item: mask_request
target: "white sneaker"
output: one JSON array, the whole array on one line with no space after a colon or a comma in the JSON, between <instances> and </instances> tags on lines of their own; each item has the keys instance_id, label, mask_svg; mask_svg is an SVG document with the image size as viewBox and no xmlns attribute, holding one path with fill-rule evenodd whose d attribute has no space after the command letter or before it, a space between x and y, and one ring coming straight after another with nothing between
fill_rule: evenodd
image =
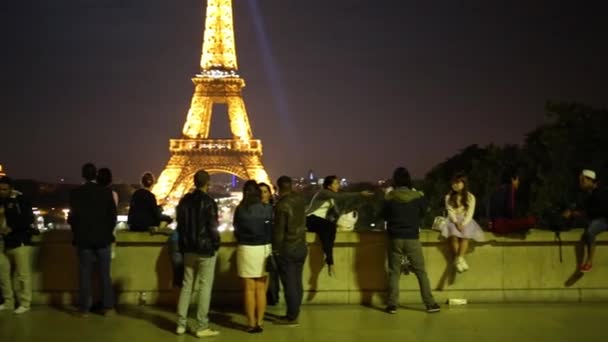
<instances>
[{"instance_id":1,"label":"white sneaker","mask_svg":"<svg viewBox=\"0 0 608 342\"><path fill-rule=\"evenodd\" d=\"M31 310L30 309L29 307L20 306L13 312L16 314L22 314L27 312Z\"/></svg>"},{"instance_id":2,"label":"white sneaker","mask_svg":"<svg viewBox=\"0 0 608 342\"><path fill-rule=\"evenodd\" d=\"M197 331L195 335L200 338L201 337L210 337L217 336L221 333L218 331L210 329L212 328L208 328L206 329Z\"/></svg>"},{"instance_id":3,"label":"white sneaker","mask_svg":"<svg viewBox=\"0 0 608 342\"><path fill-rule=\"evenodd\" d=\"M183 335L186 331L186 327L182 326L178 326L176 330L176 334L179 335Z\"/></svg>"},{"instance_id":4,"label":"white sneaker","mask_svg":"<svg viewBox=\"0 0 608 342\"><path fill-rule=\"evenodd\" d=\"M13 307L11 306L5 305L7 304L3 304L1 305L0 306L0 311L4 311L13 310Z\"/></svg>"},{"instance_id":5,"label":"white sneaker","mask_svg":"<svg viewBox=\"0 0 608 342\"><path fill-rule=\"evenodd\" d=\"M464 271L463 262L462 263L463 259L462 257L457 257L455 261L454 262L455 267L458 273L462 273Z\"/></svg>"},{"instance_id":6,"label":"white sneaker","mask_svg":"<svg viewBox=\"0 0 608 342\"><path fill-rule=\"evenodd\" d=\"M463 271L467 271L469 270L469 266L464 258L461 258L461 266Z\"/></svg>"}]
</instances>

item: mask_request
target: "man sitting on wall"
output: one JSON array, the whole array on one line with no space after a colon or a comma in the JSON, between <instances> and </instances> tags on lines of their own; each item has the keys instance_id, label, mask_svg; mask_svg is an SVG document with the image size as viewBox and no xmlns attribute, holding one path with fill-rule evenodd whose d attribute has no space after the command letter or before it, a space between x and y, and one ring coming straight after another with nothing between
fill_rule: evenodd
<instances>
[{"instance_id":1,"label":"man sitting on wall","mask_svg":"<svg viewBox=\"0 0 608 342\"><path fill-rule=\"evenodd\" d=\"M515 169L507 169L502 176L502 183L495 192L491 195L489 208L490 220L489 230L499 234L504 234L525 231L533 227L536 223L535 217L517 217L517 207L516 194L520 184L520 179L519 175Z\"/></svg>"},{"instance_id":2,"label":"man sitting on wall","mask_svg":"<svg viewBox=\"0 0 608 342\"><path fill-rule=\"evenodd\" d=\"M591 270L595 251L595 241L598 234L608 230L608 193L603 189L599 189L595 171L586 169L582 171L579 177L579 185L582 191L586 193L586 198L582 207L582 211L573 210L567 210L562 214L565 218L585 216L590 221L581 238L583 246L583 262L580 266L580 272L588 272Z\"/></svg>"}]
</instances>

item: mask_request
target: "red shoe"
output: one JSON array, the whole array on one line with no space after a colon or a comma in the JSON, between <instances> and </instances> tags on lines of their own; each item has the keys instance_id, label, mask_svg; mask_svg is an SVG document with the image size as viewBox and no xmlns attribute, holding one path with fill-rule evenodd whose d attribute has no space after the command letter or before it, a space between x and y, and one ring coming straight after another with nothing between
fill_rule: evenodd
<instances>
[{"instance_id":1,"label":"red shoe","mask_svg":"<svg viewBox=\"0 0 608 342\"><path fill-rule=\"evenodd\" d=\"M581 265L579 269L581 273L586 273L592 270L592 265L588 263L585 263Z\"/></svg>"}]
</instances>

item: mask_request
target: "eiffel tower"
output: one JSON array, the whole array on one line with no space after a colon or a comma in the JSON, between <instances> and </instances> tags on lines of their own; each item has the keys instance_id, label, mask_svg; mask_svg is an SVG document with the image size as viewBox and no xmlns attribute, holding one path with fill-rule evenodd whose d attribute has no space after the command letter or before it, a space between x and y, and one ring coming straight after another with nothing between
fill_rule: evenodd
<instances>
[{"instance_id":1,"label":"eiffel tower","mask_svg":"<svg viewBox=\"0 0 608 342\"><path fill-rule=\"evenodd\" d=\"M262 162L262 142L253 137L241 91L245 84L244 79L237 74L237 61L233 25L232 0L208 0L207 4L204 37L200 67L202 71L192 79L195 89L181 139L171 139L169 146L171 157L154 187L153 191L160 203L176 203L188 191L193 187L193 174L202 168L210 173L229 173L243 179L250 179L271 184ZM210 122L212 117L213 104L227 104L232 139L209 139Z\"/></svg>"}]
</instances>

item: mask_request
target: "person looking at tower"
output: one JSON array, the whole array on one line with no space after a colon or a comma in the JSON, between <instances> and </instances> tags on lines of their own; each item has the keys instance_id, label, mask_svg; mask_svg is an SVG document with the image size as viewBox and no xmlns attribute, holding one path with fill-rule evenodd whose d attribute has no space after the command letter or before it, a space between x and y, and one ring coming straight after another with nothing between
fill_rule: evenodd
<instances>
[{"instance_id":1,"label":"person looking at tower","mask_svg":"<svg viewBox=\"0 0 608 342\"><path fill-rule=\"evenodd\" d=\"M82 166L82 173L85 183L72 191L70 195L70 210L68 219L73 235L73 243L76 247L79 260L79 317L86 317L91 308L91 281L93 264L97 261L102 287L102 307L101 311L103 315L114 315L114 296L111 275L111 244L114 240L113 234L117 219L117 211L111 190L96 183L97 169L93 164L88 163Z\"/></svg>"},{"instance_id":2,"label":"person looking at tower","mask_svg":"<svg viewBox=\"0 0 608 342\"><path fill-rule=\"evenodd\" d=\"M161 209L158 205L155 195L150 191L155 183L155 176L150 172L146 172L142 175L140 183L142 187L134 192L131 199L128 214L128 219L129 231L146 232L158 229L164 229L172 220L169 216L163 215Z\"/></svg>"},{"instance_id":3,"label":"person looking at tower","mask_svg":"<svg viewBox=\"0 0 608 342\"><path fill-rule=\"evenodd\" d=\"M216 202L207 194L210 184L210 176L205 170L198 170L194 176L195 190L185 195L180 201L176 209L178 238L180 251L184 254L184 275L177 308L178 316L176 333L180 335L186 333L188 322L188 311L191 300L194 284L198 284L199 288L197 301L198 305L196 317L197 324L193 330L196 337L206 337L217 336L220 332L210 328L208 317L218 251L220 244L220 237L218 229L218 210Z\"/></svg>"},{"instance_id":4,"label":"person looking at tower","mask_svg":"<svg viewBox=\"0 0 608 342\"><path fill-rule=\"evenodd\" d=\"M340 182L337 176L332 175L325 178L323 184L323 189L315 193L306 211L306 225L309 231L317 233L322 246L323 251L326 257L325 261L328 267L328 273L331 277L335 275L333 252L333 248L336 236L337 227L336 223L340 215L344 213L343 210L347 205L347 201L356 199L360 197L368 197L374 194L369 191L363 191L359 193L340 192Z\"/></svg>"},{"instance_id":5,"label":"person looking at tower","mask_svg":"<svg viewBox=\"0 0 608 342\"><path fill-rule=\"evenodd\" d=\"M234 235L237 242L237 273L243 281L245 311L248 321L247 332L252 333L258 333L263 331L262 327L266 305L267 276L266 267L267 260L271 253L272 215L272 206L263 204L262 202L260 186L253 180L248 180L243 187L243 199L235 210L233 222L234 228Z\"/></svg>"},{"instance_id":6,"label":"person looking at tower","mask_svg":"<svg viewBox=\"0 0 608 342\"><path fill-rule=\"evenodd\" d=\"M108 168L99 168L97 175L97 183L103 187L107 188L111 190L113 199L116 206L118 209L119 198L117 192L111 188L113 178L111 170ZM115 239L115 232L114 235L114 239L111 246L111 258L114 259L115 257L116 242Z\"/></svg>"}]
</instances>

